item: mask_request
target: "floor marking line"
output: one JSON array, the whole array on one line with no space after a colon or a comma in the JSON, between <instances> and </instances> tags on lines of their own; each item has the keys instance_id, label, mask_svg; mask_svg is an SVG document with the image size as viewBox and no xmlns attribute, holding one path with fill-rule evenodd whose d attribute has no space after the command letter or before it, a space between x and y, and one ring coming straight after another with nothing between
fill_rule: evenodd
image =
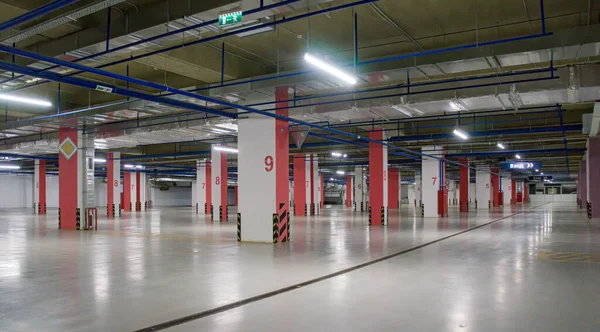
<instances>
[{"instance_id":1,"label":"floor marking line","mask_svg":"<svg viewBox=\"0 0 600 332\"><path fill-rule=\"evenodd\" d=\"M282 294L326 280L385 261L396 257L457 236L515 216L521 214L527 210L534 209L549 204L548 202L534 207L529 207L523 210L483 224L463 230L453 234L412 247L389 255L385 256L360 264L329 274L302 282L234 302L218 307L172 320L133 331L135 332L146 332L162 330L227 311L255 302Z\"/></svg>"}]
</instances>

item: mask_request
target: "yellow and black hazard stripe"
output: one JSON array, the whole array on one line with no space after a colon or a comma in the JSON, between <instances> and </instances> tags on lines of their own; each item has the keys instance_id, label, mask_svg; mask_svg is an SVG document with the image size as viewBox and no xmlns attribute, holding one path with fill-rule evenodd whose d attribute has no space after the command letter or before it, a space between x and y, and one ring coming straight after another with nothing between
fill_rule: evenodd
<instances>
[{"instance_id":1,"label":"yellow and black hazard stripe","mask_svg":"<svg viewBox=\"0 0 600 332\"><path fill-rule=\"evenodd\" d=\"M148 208L148 203L146 200L144 203L144 210L146 211Z\"/></svg>"},{"instance_id":2,"label":"yellow and black hazard stripe","mask_svg":"<svg viewBox=\"0 0 600 332\"><path fill-rule=\"evenodd\" d=\"M368 212L368 224L369 226L372 225L372 209L369 205ZM362 201L361 203L361 208L362 206Z\"/></svg>"},{"instance_id":3,"label":"yellow and black hazard stripe","mask_svg":"<svg viewBox=\"0 0 600 332\"><path fill-rule=\"evenodd\" d=\"M423 218L425 213L424 212L424 205L425 204L421 203L421 215Z\"/></svg>"},{"instance_id":4,"label":"yellow and black hazard stripe","mask_svg":"<svg viewBox=\"0 0 600 332\"><path fill-rule=\"evenodd\" d=\"M488 200L488 206L491 210L492 207L492 203L493 204L492 200Z\"/></svg>"},{"instance_id":5,"label":"yellow and black hazard stripe","mask_svg":"<svg viewBox=\"0 0 600 332\"><path fill-rule=\"evenodd\" d=\"M587 202L587 213L588 219L592 219L592 203L588 201Z\"/></svg>"},{"instance_id":6,"label":"yellow and black hazard stripe","mask_svg":"<svg viewBox=\"0 0 600 332\"><path fill-rule=\"evenodd\" d=\"M273 225L273 243L278 243L279 233L278 217L277 213L273 213L272 219Z\"/></svg>"},{"instance_id":7,"label":"yellow and black hazard stripe","mask_svg":"<svg viewBox=\"0 0 600 332\"><path fill-rule=\"evenodd\" d=\"M204 214L207 214L208 210L208 203L205 203L204 206Z\"/></svg>"},{"instance_id":8,"label":"yellow and black hazard stripe","mask_svg":"<svg viewBox=\"0 0 600 332\"><path fill-rule=\"evenodd\" d=\"M223 221L223 210L221 205L219 205L219 221Z\"/></svg>"},{"instance_id":9,"label":"yellow and black hazard stripe","mask_svg":"<svg viewBox=\"0 0 600 332\"><path fill-rule=\"evenodd\" d=\"M228 219L229 211L229 207L227 204L225 207L225 212L224 221L226 221L227 223Z\"/></svg>"},{"instance_id":10,"label":"yellow and black hazard stripe","mask_svg":"<svg viewBox=\"0 0 600 332\"><path fill-rule=\"evenodd\" d=\"M290 229L291 220L290 217L290 211L288 211L287 214L287 241L289 241L291 240Z\"/></svg>"},{"instance_id":11,"label":"yellow and black hazard stripe","mask_svg":"<svg viewBox=\"0 0 600 332\"><path fill-rule=\"evenodd\" d=\"M214 210L212 202L210 205L210 210L211 220L214 220Z\"/></svg>"},{"instance_id":12,"label":"yellow and black hazard stripe","mask_svg":"<svg viewBox=\"0 0 600 332\"><path fill-rule=\"evenodd\" d=\"M37 206L37 210L38 214L41 214L41 206L38 202Z\"/></svg>"},{"instance_id":13,"label":"yellow and black hazard stripe","mask_svg":"<svg viewBox=\"0 0 600 332\"><path fill-rule=\"evenodd\" d=\"M43 213L44 215L47 214L46 203L44 203L43 206Z\"/></svg>"},{"instance_id":14,"label":"yellow and black hazard stripe","mask_svg":"<svg viewBox=\"0 0 600 332\"><path fill-rule=\"evenodd\" d=\"M119 216L120 218L122 211L122 207L120 202L119 204Z\"/></svg>"},{"instance_id":15,"label":"yellow and black hazard stripe","mask_svg":"<svg viewBox=\"0 0 600 332\"><path fill-rule=\"evenodd\" d=\"M361 200L360 205L360 211L363 212L364 210L363 202Z\"/></svg>"},{"instance_id":16,"label":"yellow and black hazard stripe","mask_svg":"<svg viewBox=\"0 0 600 332\"><path fill-rule=\"evenodd\" d=\"M80 208L77 208L76 211L76 230L80 230L81 225L81 221Z\"/></svg>"},{"instance_id":17,"label":"yellow and black hazard stripe","mask_svg":"<svg viewBox=\"0 0 600 332\"><path fill-rule=\"evenodd\" d=\"M198 214L199 210L199 206L197 202L195 206L196 210L196 214Z\"/></svg>"},{"instance_id":18,"label":"yellow and black hazard stripe","mask_svg":"<svg viewBox=\"0 0 600 332\"><path fill-rule=\"evenodd\" d=\"M58 208L58 228L61 229L61 210L62 209Z\"/></svg>"},{"instance_id":19,"label":"yellow and black hazard stripe","mask_svg":"<svg viewBox=\"0 0 600 332\"><path fill-rule=\"evenodd\" d=\"M237 241L240 242L241 242L241 213L237 213Z\"/></svg>"},{"instance_id":20,"label":"yellow and black hazard stripe","mask_svg":"<svg viewBox=\"0 0 600 332\"><path fill-rule=\"evenodd\" d=\"M308 206L309 205L305 204L304 209L304 215L307 216L308 214Z\"/></svg>"},{"instance_id":21,"label":"yellow and black hazard stripe","mask_svg":"<svg viewBox=\"0 0 600 332\"><path fill-rule=\"evenodd\" d=\"M381 224L382 226L385 225L385 207L382 206L381 209Z\"/></svg>"}]
</instances>

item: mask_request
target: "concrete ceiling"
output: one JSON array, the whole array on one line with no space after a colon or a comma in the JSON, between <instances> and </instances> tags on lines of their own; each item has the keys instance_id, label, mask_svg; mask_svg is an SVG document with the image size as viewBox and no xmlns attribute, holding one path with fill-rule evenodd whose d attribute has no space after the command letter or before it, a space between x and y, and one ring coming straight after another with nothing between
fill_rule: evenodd
<instances>
[{"instance_id":1,"label":"concrete ceiling","mask_svg":"<svg viewBox=\"0 0 600 332\"><path fill-rule=\"evenodd\" d=\"M512 150L565 150L558 153L532 152L529 157L539 159L558 173L574 172L585 147L585 135L578 131L555 131L556 127L581 125L583 114L590 113L600 87L596 64L600 55L599 7L588 0L545 0L544 5L546 31L554 34L538 38L383 62L357 67L356 71L364 81L356 90L382 88L378 92L351 93L338 97L321 97L325 94L354 92L318 74L291 76L287 79L268 80L198 91L203 94L221 98L263 109L272 108L274 86L294 86L300 99L290 115L305 121L327 121L337 124L360 121L376 121L390 132L388 136L414 137L393 141L398 147L418 150L421 145L447 145L453 153L492 152L498 140L509 142ZM273 31L246 37L232 36L156 54L104 68L109 71L178 88L196 89L219 85L221 78L221 46L225 45L225 81L233 82L306 70L302 57L307 50L336 63L351 64L354 56L353 13L358 17L358 60L363 61L537 34L543 31L539 0L495 0L482 2L458 0L380 1L277 25ZM101 136L98 148L118 150L135 155L159 155L190 152L185 158L155 158L151 161L193 165L194 151L208 151L210 143L236 136L212 131L213 123L202 122L187 110L144 102L127 103L119 96L61 84L59 101L58 83L39 84L31 77L24 77L4 84L1 89L29 96L42 96L60 106L60 113L84 109L75 116L86 129ZM215 18L221 13L242 7L245 11L259 6L259 0L234 1L230 0L193 1L185 0L130 0L113 5L111 12L109 48L114 48ZM106 50L108 9L104 9L19 41L16 47L69 61ZM7 123L1 125L4 149L14 153L54 154L58 119L33 119L57 113L59 109L43 109L9 104L6 111ZM224 32L213 26L178 34L78 63L95 67L215 36ZM357 1L320 1L299 2L243 18L247 21L268 22ZM1 41L72 12L85 9L102 1L80 1L72 5L0 34ZM0 0L0 20L10 19L49 2ZM457 110L462 114L461 124L477 132L490 132L465 142L440 136L451 132L457 121ZM511 80L548 78L550 72L501 78L490 77L546 68L553 59L558 79L511 84ZM332 148L318 146L323 139L312 136L303 151L328 153ZM90 74L80 74L76 76L125 87L125 83ZM42 69L49 65L17 56L14 63ZM365 161L366 148L338 146L352 152L354 160ZM493 163L507 156L480 155L471 157L476 163ZM407 76L413 84L443 82L437 85L412 89L411 96L406 91ZM393 109L394 104L413 108L413 119ZM392 157L412 171L419 166L406 158ZM372 125L341 127L347 131L365 133ZM159 91L131 84L130 89L152 93ZM458 78L472 78L467 83L447 82ZM12 55L0 54L2 61L12 62ZM74 70L59 68L53 71L68 74ZM493 110L497 113L482 113L472 120L473 113ZM484 87L469 88L469 84L488 84ZM522 100L522 105L514 105L515 95ZM465 109L452 110L456 102ZM527 107L549 106L538 111ZM11 73L6 73L2 80L11 79ZM521 131L516 134L506 134L512 129ZM538 128L553 128L545 133ZM554 104L562 104L558 113ZM446 91L427 92L434 88ZM167 118L176 112L180 116Z\"/></svg>"}]
</instances>

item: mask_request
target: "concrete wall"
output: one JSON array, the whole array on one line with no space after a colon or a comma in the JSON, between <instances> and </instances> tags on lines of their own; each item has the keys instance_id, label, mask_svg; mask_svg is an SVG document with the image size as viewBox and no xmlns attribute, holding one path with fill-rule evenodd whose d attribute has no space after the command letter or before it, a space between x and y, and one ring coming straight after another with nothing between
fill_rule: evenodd
<instances>
[{"instance_id":1,"label":"concrete wall","mask_svg":"<svg viewBox=\"0 0 600 332\"><path fill-rule=\"evenodd\" d=\"M7 174L5 175L0 175L0 208L33 208L33 175L13 175ZM58 208L58 176L47 176L47 189L46 193L47 201L47 208ZM96 199L96 205L99 207L106 207L106 183L103 183L103 179L98 178L95 183Z\"/></svg>"},{"instance_id":2,"label":"concrete wall","mask_svg":"<svg viewBox=\"0 0 600 332\"><path fill-rule=\"evenodd\" d=\"M577 199L577 195L575 194L553 195L541 195L537 194L539 195L530 195L530 204L545 203L551 202L566 203L572 203L574 207L575 206Z\"/></svg>"},{"instance_id":3,"label":"concrete wall","mask_svg":"<svg viewBox=\"0 0 600 332\"><path fill-rule=\"evenodd\" d=\"M170 187L169 190L162 191L158 188L152 188L154 203L154 207L182 206L192 206L192 194L193 190L189 185L186 187Z\"/></svg>"}]
</instances>

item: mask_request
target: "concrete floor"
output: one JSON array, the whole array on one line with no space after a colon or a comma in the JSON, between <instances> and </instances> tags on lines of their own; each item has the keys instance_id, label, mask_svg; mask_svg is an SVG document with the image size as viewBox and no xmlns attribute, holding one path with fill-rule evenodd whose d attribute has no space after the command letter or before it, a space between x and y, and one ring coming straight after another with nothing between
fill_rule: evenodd
<instances>
[{"instance_id":1,"label":"concrete floor","mask_svg":"<svg viewBox=\"0 0 600 332\"><path fill-rule=\"evenodd\" d=\"M600 331L600 222L588 222L583 212L572 207L547 204L526 209L521 206L461 215L453 208L448 219L414 217L413 210L390 211L390 225L386 227L367 227L366 214L355 213L339 207L324 210L321 217L293 219L291 244L277 246L236 242L235 223L212 223L189 208L168 208L124 215L117 221L100 220L99 231L57 231L56 210L46 216L35 216L28 210L4 210L0 212L0 331L132 331L195 314L336 272L503 218L497 222L341 275L172 327L171 331L258 331L278 329L287 331L348 330L431 331Z\"/></svg>"}]
</instances>

